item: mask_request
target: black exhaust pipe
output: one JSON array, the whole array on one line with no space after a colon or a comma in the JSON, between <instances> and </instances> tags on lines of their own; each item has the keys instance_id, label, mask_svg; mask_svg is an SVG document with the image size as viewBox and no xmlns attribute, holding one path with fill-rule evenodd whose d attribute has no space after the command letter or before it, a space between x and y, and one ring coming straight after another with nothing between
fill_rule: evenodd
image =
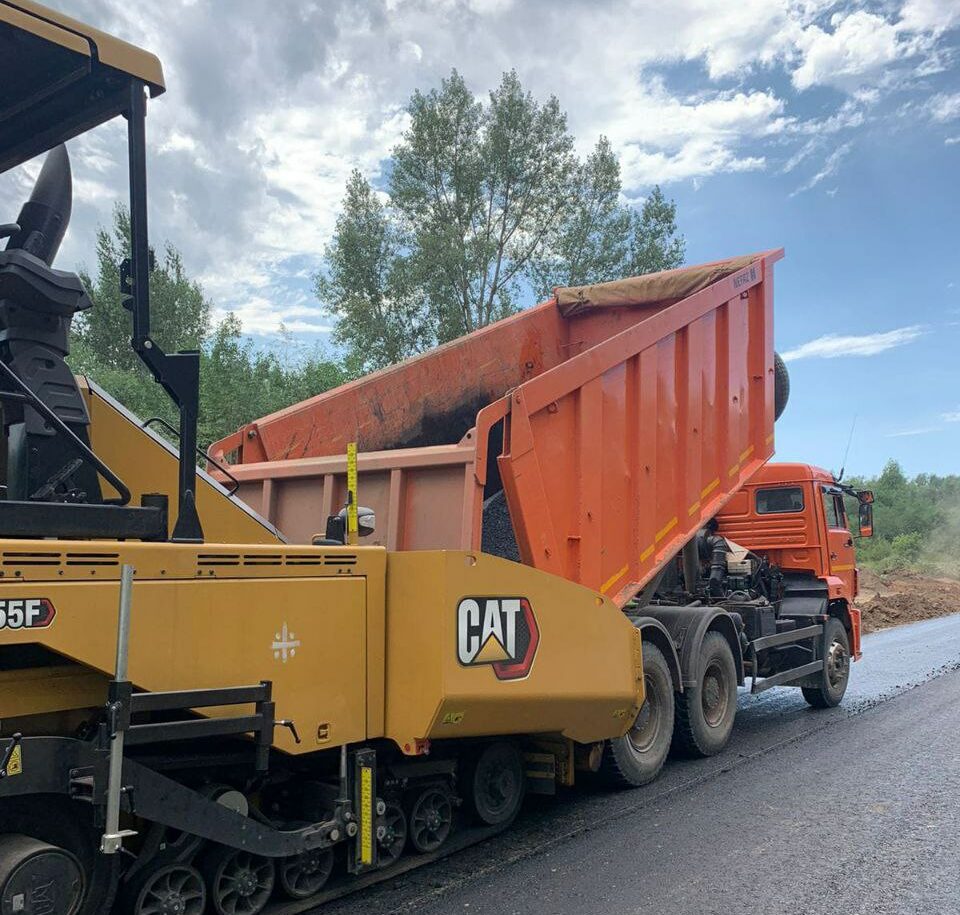
<instances>
[{"instance_id":1,"label":"black exhaust pipe","mask_svg":"<svg viewBox=\"0 0 960 915\"><path fill-rule=\"evenodd\" d=\"M42 260L48 265L52 265L69 224L72 210L72 174L66 146L62 144L48 153L29 199L23 206L17 221L20 229L8 239L7 250L20 249Z\"/></svg>"}]
</instances>

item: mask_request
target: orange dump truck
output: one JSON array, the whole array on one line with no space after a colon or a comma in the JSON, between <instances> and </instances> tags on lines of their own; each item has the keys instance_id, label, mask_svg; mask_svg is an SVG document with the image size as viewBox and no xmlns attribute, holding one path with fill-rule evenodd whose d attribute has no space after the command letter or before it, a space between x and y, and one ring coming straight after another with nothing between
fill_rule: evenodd
<instances>
[{"instance_id":1,"label":"orange dump truck","mask_svg":"<svg viewBox=\"0 0 960 915\"><path fill-rule=\"evenodd\" d=\"M749 679L754 693L775 685L799 686L813 706L834 705L845 692L850 660L858 657L860 631L852 543L843 512L843 494L860 499L864 533L870 525L870 494L845 490L827 472L802 465L771 465L775 424L789 393L786 370L773 348L773 268L783 251L775 251L588 287L558 289L547 302L419 356L251 423L210 447L211 462L228 466L242 499L296 542L327 542L341 538L347 491L347 444L358 442L359 503L368 509L363 543L383 544L390 551L453 549L493 553L585 585L622 606L642 633L647 702L630 735L604 761L618 779L638 784L656 773L672 740L701 755L723 748L733 728L737 687Z\"/></svg>"},{"instance_id":2,"label":"orange dump truck","mask_svg":"<svg viewBox=\"0 0 960 915\"><path fill-rule=\"evenodd\" d=\"M618 784L640 785L656 776L672 742L702 755L719 751L731 733L739 684L799 686L814 706L839 702L859 640L852 544L844 526L844 487L814 467L768 465L786 375L772 348L772 273L779 251L582 289L562 289L548 302L454 343L253 424L213 449L232 464L245 503L195 466L200 354L167 354L151 336L146 109L166 88L158 58L30 0L0 0L0 173L47 152L28 202L0 223L0 404L0 560L0 914L46 915L289 914L409 868L408 851L425 861L509 827L528 789L551 794L589 769ZM66 361L72 316L92 305L79 277L53 266L72 209L68 140L121 114L125 117L130 184L130 256L120 272L133 349L179 412L179 453L93 383L74 378ZM350 463L350 537L341 518L349 442L358 442L363 542L353 543L357 488ZM870 528L869 497L861 493L862 528Z\"/></svg>"}]
</instances>

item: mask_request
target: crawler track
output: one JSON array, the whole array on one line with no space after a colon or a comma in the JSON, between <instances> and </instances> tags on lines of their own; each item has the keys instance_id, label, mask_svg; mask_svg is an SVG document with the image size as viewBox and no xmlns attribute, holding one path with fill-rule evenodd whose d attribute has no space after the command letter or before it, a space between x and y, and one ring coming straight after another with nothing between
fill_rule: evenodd
<instances>
[{"instance_id":1,"label":"crawler track","mask_svg":"<svg viewBox=\"0 0 960 915\"><path fill-rule=\"evenodd\" d=\"M261 915L297 915L315 910L322 905L395 878L429 864L433 863L501 833L510 828L511 822L503 825L492 827L474 827L459 825L440 849L434 852L425 854L408 853L393 865L355 877L341 872L333 878L327 888L307 899L294 901L290 900L277 900L270 903Z\"/></svg>"}]
</instances>

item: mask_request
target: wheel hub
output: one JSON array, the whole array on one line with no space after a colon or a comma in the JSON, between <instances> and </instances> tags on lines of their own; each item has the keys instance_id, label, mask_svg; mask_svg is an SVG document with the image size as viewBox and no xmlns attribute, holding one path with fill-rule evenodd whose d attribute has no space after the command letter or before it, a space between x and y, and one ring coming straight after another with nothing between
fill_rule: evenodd
<instances>
[{"instance_id":1,"label":"wheel hub","mask_svg":"<svg viewBox=\"0 0 960 915\"><path fill-rule=\"evenodd\" d=\"M17 834L0 835L0 912L43 913L47 915L74 915L80 905L84 889L83 872L76 858L65 850L29 837Z\"/></svg>"},{"instance_id":2,"label":"wheel hub","mask_svg":"<svg viewBox=\"0 0 960 915\"><path fill-rule=\"evenodd\" d=\"M849 667L849 659L845 648L840 641L834 641L830 646L827 656L827 673L831 686L835 687L842 683L847 675Z\"/></svg>"},{"instance_id":3,"label":"wheel hub","mask_svg":"<svg viewBox=\"0 0 960 915\"><path fill-rule=\"evenodd\" d=\"M185 904L182 898L178 895L170 894L166 894L164 897L160 907L162 915L182 915L185 911Z\"/></svg>"},{"instance_id":4,"label":"wheel hub","mask_svg":"<svg viewBox=\"0 0 960 915\"><path fill-rule=\"evenodd\" d=\"M279 864L279 874L280 886L284 894L294 899L304 899L321 890L332 873L334 863L332 850L314 849L282 860Z\"/></svg>"},{"instance_id":5,"label":"wheel hub","mask_svg":"<svg viewBox=\"0 0 960 915\"><path fill-rule=\"evenodd\" d=\"M416 849L422 852L433 851L441 845L449 833L452 823L452 812L450 800L441 789L427 789L417 800L411 812L410 823L411 838Z\"/></svg>"},{"instance_id":6,"label":"wheel hub","mask_svg":"<svg viewBox=\"0 0 960 915\"><path fill-rule=\"evenodd\" d=\"M218 915L258 915L267 904L275 882L275 866L272 860L254 855L250 852L221 849L207 866L211 871L210 882L213 906Z\"/></svg>"},{"instance_id":7,"label":"wheel hub","mask_svg":"<svg viewBox=\"0 0 960 915\"><path fill-rule=\"evenodd\" d=\"M712 727L717 727L722 721L726 713L728 700L723 673L718 664L711 664L708 668L703 680L702 693L702 705L705 722Z\"/></svg>"},{"instance_id":8,"label":"wheel hub","mask_svg":"<svg viewBox=\"0 0 960 915\"><path fill-rule=\"evenodd\" d=\"M645 676L645 698L632 728L628 733L630 743L638 753L647 752L656 739L659 729L662 710L661 705L661 698L656 684L651 677Z\"/></svg>"},{"instance_id":9,"label":"wheel hub","mask_svg":"<svg viewBox=\"0 0 960 915\"><path fill-rule=\"evenodd\" d=\"M193 867L186 865L169 865L160 868L154 872L142 876L139 893L134 902L126 908L136 915L201 915L205 908L206 900L206 891L201 876Z\"/></svg>"},{"instance_id":10,"label":"wheel hub","mask_svg":"<svg viewBox=\"0 0 960 915\"><path fill-rule=\"evenodd\" d=\"M239 891L242 896L249 897L256 891L258 883L256 877L248 870L243 870L237 877L237 886Z\"/></svg>"}]
</instances>

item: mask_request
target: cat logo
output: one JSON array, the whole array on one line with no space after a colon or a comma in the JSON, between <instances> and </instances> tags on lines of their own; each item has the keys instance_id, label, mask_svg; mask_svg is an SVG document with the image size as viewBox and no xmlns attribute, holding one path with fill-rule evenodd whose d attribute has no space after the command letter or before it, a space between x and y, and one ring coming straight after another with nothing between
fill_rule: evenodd
<instances>
[{"instance_id":1,"label":"cat logo","mask_svg":"<svg viewBox=\"0 0 960 915\"><path fill-rule=\"evenodd\" d=\"M501 680L513 680L525 677L529 674L539 642L539 630L529 601L525 598L485 597L467 597L460 601L457 610L457 635L458 660L463 666L491 665L497 678Z\"/></svg>"}]
</instances>

